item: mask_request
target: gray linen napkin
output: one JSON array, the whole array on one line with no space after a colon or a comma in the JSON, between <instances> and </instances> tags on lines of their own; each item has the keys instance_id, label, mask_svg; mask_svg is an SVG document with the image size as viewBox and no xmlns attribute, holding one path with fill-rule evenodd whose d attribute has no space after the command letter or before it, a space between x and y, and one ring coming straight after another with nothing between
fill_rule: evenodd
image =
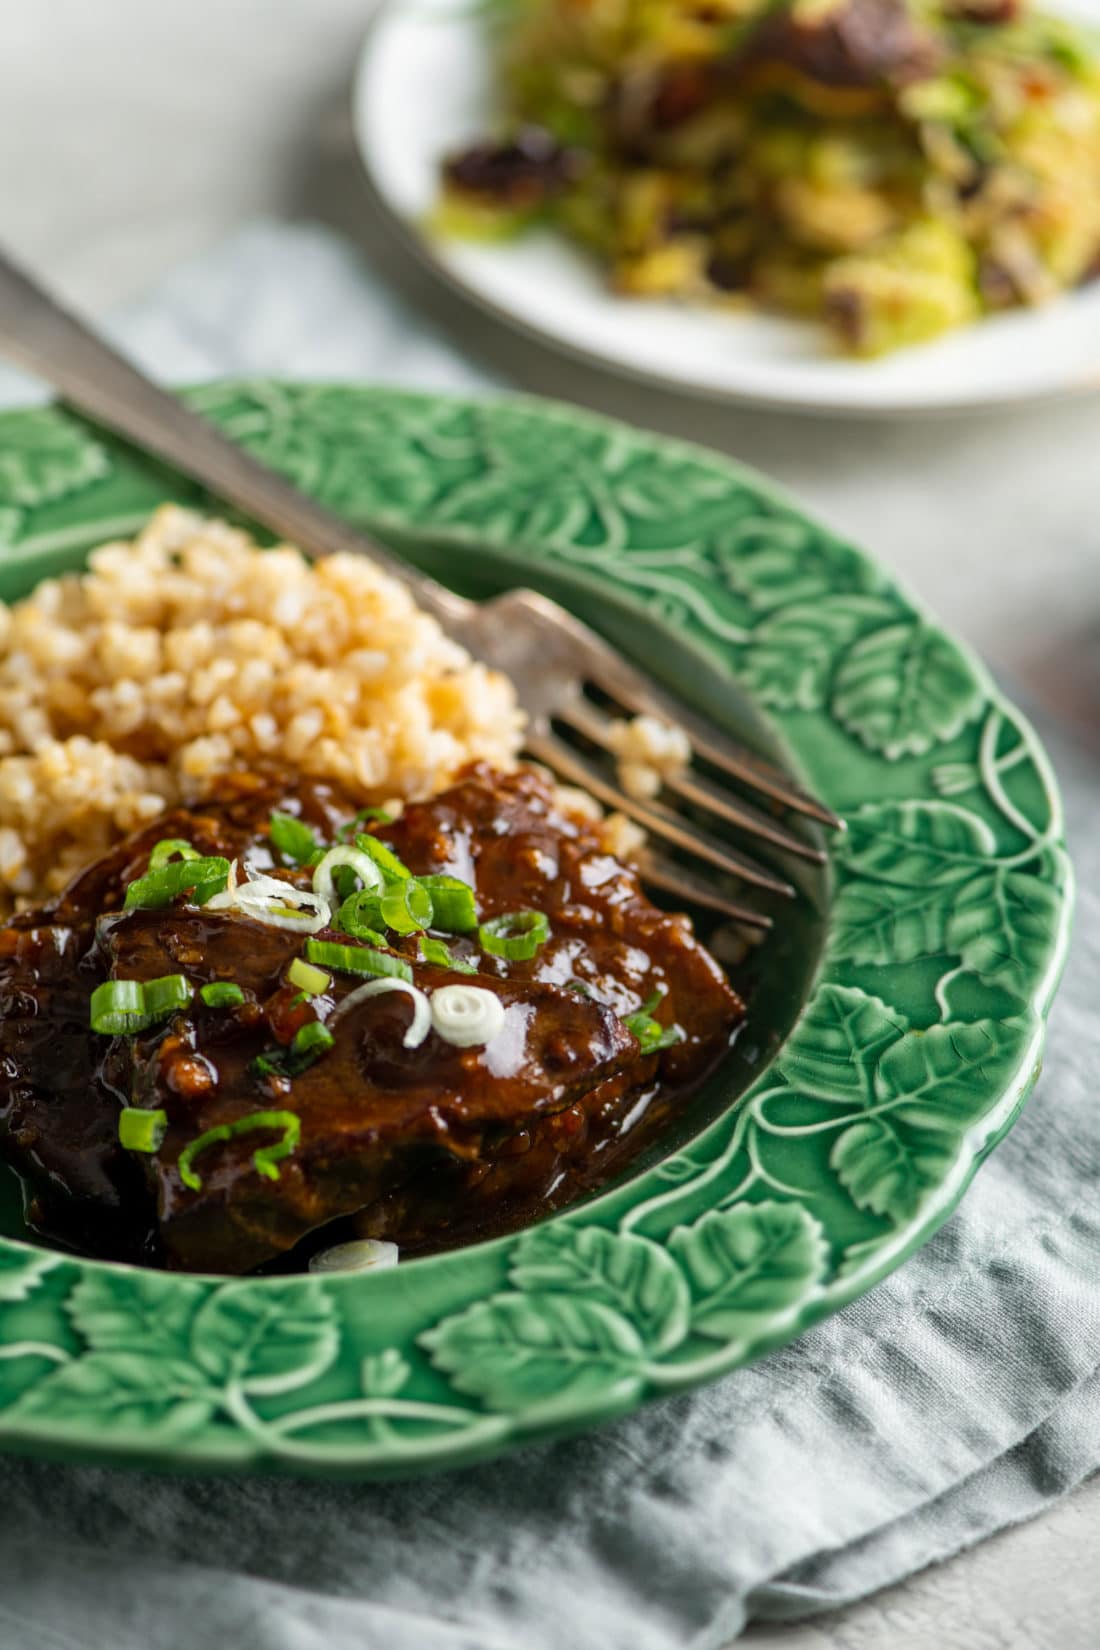
<instances>
[{"instance_id":1,"label":"gray linen napkin","mask_svg":"<svg viewBox=\"0 0 1100 1650\"><path fill-rule=\"evenodd\" d=\"M1046 1072L1020 1124L983 1170L953 1221L906 1266L863 1300L770 1358L715 1385L569 1442L529 1450L473 1470L404 1485L361 1486L182 1479L0 1460L0 1650L174 1650L223 1642L249 1650L720 1650L753 1618L795 1617L850 1601L1039 1511L1100 1465L1100 1135L1094 1098L1100 1043L1094 984L1100 976L1100 764L1039 718L1064 786L1081 890L1075 950L1052 1019ZM176 277L117 327L144 360L170 378L263 371L464 387L487 382L367 278L350 250L321 231L259 227Z\"/></svg>"}]
</instances>

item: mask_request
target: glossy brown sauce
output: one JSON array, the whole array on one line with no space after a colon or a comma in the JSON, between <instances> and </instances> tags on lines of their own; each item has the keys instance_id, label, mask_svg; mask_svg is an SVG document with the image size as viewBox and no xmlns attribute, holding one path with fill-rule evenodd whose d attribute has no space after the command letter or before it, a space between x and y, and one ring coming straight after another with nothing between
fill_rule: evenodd
<instances>
[{"instance_id":1,"label":"glossy brown sauce","mask_svg":"<svg viewBox=\"0 0 1100 1650\"><path fill-rule=\"evenodd\" d=\"M403 1046L413 1007L403 992L339 1007L364 979L337 974L323 998L304 1000L285 978L304 938L233 912L208 911L179 900L165 909L121 912L125 886L144 872L154 843L170 837L306 885L309 872L280 870L268 833L273 808L302 817L326 844L357 809L354 800L321 785L269 775L227 779L207 804L163 816L82 874L49 908L19 917L0 934L0 1149L25 1183L27 1221L42 1237L85 1252L178 1268L236 1273L304 1264L308 1250L353 1234L392 1238L406 1251L425 1252L523 1225L602 1184L659 1131L728 1047L744 1008L684 917L661 913L642 893L635 874L605 853L591 823L560 811L547 784L530 770L504 776L476 766L448 791L372 832L389 843L413 875L447 872L475 886L481 920L527 908L545 913L551 935L530 960L511 961L484 953L474 936L444 936L455 962L476 966L476 976L423 962L416 937L388 936L426 993L451 983L474 984L500 998L505 1027L488 1047L457 1048L432 1032L418 1049ZM104 978L150 981L182 972L196 989L192 1007L136 1037L104 1037L89 1031L90 994ZM180 1155L198 1135L264 1111L293 1112L301 1136L272 1179L258 1173L253 1153L278 1133L242 1134L204 1150L198 1190L181 1179ZM255 1057L285 1049L303 1024L328 1019L335 1045L304 1072L256 1074ZM164 1110L168 1133L155 1155L123 1151L116 1135L122 1106ZM648 1058L623 1022L658 991L657 1018L683 1033L680 1043ZM197 988L216 979L237 983L246 1000L230 1010L202 1005ZM325 931L318 939L350 944L346 935Z\"/></svg>"}]
</instances>

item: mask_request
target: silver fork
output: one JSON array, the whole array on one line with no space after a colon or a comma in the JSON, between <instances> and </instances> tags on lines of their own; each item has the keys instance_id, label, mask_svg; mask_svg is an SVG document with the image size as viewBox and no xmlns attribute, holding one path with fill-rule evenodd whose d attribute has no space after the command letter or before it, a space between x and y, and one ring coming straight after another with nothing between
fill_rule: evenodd
<instances>
[{"instance_id":1,"label":"silver fork","mask_svg":"<svg viewBox=\"0 0 1100 1650\"><path fill-rule=\"evenodd\" d=\"M766 801L834 829L841 824L829 810L796 786L788 775L742 746L654 684L583 623L537 592L517 588L483 604L471 602L415 570L302 494L145 377L6 258L0 254L0 350L55 388L68 404L161 459L314 558L338 551L362 553L409 588L418 604L433 613L450 636L511 679L528 720L525 751L568 783L580 786L641 825L650 836L722 875L774 895L793 896L791 883L723 839L680 816L666 800L642 801L626 795L576 741L610 754L612 719L590 695L591 689L626 713L651 715L684 728L696 756ZM665 791L698 812L801 859L823 863L824 853L767 811L691 767L665 780ZM670 895L764 930L772 925L770 916L724 886L648 846L639 863L644 880Z\"/></svg>"}]
</instances>

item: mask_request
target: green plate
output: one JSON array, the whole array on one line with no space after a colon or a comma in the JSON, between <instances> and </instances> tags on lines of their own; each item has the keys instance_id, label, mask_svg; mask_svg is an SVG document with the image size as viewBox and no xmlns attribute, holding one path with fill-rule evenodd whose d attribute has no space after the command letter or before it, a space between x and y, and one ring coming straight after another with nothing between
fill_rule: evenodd
<instances>
[{"instance_id":1,"label":"green plate","mask_svg":"<svg viewBox=\"0 0 1100 1650\"><path fill-rule=\"evenodd\" d=\"M237 1281L167 1275L65 1257L0 1238L0 1442L26 1452L164 1467L385 1476L472 1460L519 1442L579 1428L744 1365L864 1292L922 1243L950 1213L982 1158L1012 1123L1037 1074L1045 1017L1067 945L1071 884L1056 786L1035 735L971 657L876 566L727 459L547 403L459 401L365 388L248 382L200 388L188 397L234 436L321 499L474 594L524 581L562 598L697 704L783 757L849 821L826 877L804 880L801 902L753 962L758 981L748 1036L663 1150L606 1193L525 1233L369 1276ZM11 600L106 538L131 533L162 498L197 499L194 489L53 409L0 416L0 594Z\"/></svg>"}]
</instances>

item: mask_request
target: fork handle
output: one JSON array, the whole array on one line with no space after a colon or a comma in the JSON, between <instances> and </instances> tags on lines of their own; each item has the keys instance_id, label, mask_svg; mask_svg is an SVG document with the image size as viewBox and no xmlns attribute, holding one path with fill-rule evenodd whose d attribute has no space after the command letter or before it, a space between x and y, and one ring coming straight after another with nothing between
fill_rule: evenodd
<instances>
[{"instance_id":1,"label":"fork handle","mask_svg":"<svg viewBox=\"0 0 1100 1650\"><path fill-rule=\"evenodd\" d=\"M418 603L429 610L453 633L460 631L471 604L402 562L380 544L353 529L222 435L212 423L189 410L180 399L156 386L78 318L66 310L0 250L0 351L56 389L70 406L161 459L281 537L299 546L311 559L338 551L362 553L409 589Z\"/></svg>"}]
</instances>

